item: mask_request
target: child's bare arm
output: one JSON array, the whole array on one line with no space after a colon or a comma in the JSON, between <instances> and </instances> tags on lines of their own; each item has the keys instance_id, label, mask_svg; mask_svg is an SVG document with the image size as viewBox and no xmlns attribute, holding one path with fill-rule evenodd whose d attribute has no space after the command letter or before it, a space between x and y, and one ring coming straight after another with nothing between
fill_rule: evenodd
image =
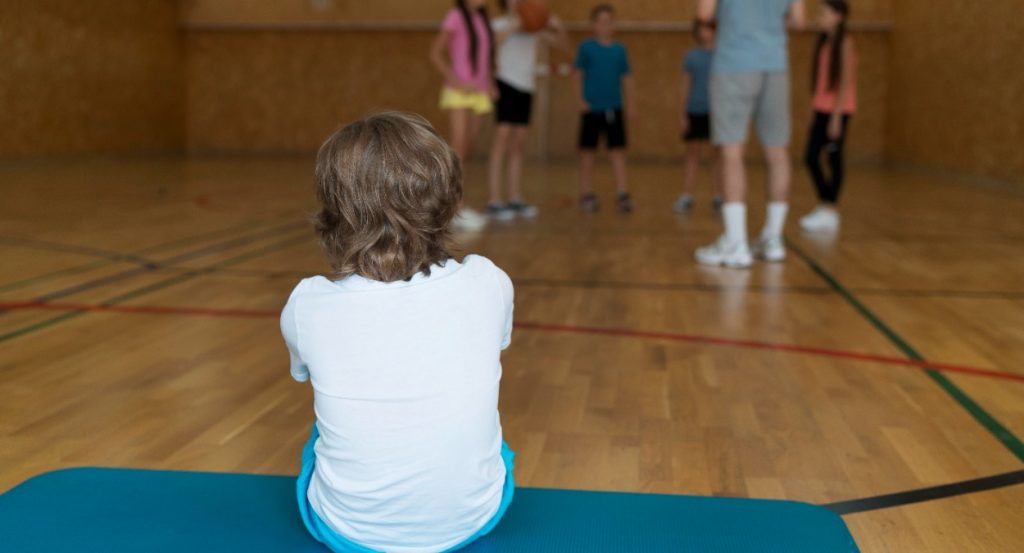
<instances>
[{"instance_id":1,"label":"child's bare arm","mask_svg":"<svg viewBox=\"0 0 1024 553\"><path fill-rule=\"evenodd\" d=\"M682 132L685 133L688 125L687 112L687 104L692 84L692 75L688 72L684 71L681 75L680 84L679 113L680 123Z\"/></svg>"},{"instance_id":2,"label":"child's bare arm","mask_svg":"<svg viewBox=\"0 0 1024 553\"><path fill-rule=\"evenodd\" d=\"M856 68L853 38L846 36L841 46L843 49L843 61L841 69L836 102L835 107L831 115L828 128L828 137L832 139L838 139L842 132L842 118L844 108L848 99L849 92L852 87L850 85L856 82Z\"/></svg>"},{"instance_id":3,"label":"child's bare arm","mask_svg":"<svg viewBox=\"0 0 1024 553\"><path fill-rule=\"evenodd\" d=\"M792 3L787 14L787 22L790 28L797 31L805 29L806 23L806 9L803 0L797 0Z\"/></svg>"},{"instance_id":4,"label":"child's bare arm","mask_svg":"<svg viewBox=\"0 0 1024 553\"><path fill-rule=\"evenodd\" d=\"M505 29L495 32L495 42L499 45L504 44L510 37L521 29L521 23L519 18L514 16L509 18L509 24Z\"/></svg>"},{"instance_id":5,"label":"child's bare arm","mask_svg":"<svg viewBox=\"0 0 1024 553\"><path fill-rule=\"evenodd\" d=\"M572 76L574 93L578 100L578 104L582 112L590 112L590 107L585 98L583 92L583 71L577 68L573 72Z\"/></svg>"},{"instance_id":6,"label":"child's bare arm","mask_svg":"<svg viewBox=\"0 0 1024 553\"><path fill-rule=\"evenodd\" d=\"M556 15L551 15L549 20L548 29L542 34L544 41L552 47L567 53L571 51L570 42L564 23Z\"/></svg>"},{"instance_id":7,"label":"child's bare arm","mask_svg":"<svg viewBox=\"0 0 1024 553\"><path fill-rule=\"evenodd\" d=\"M717 0L699 0L697 6L697 11L696 16L698 20L705 22L709 22L715 19L717 8Z\"/></svg>"},{"instance_id":8,"label":"child's bare arm","mask_svg":"<svg viewBox=\"0 0 1024 553\"><path fill-rule=\"evenodd\" d=\"M634 81L632 74L626 74L622 76L621 80L624 98L623 97L625 113L627 120L632 120L636 110L635 90Z\"/></svg>"},{"instance_id":9,"label":"child's bare arm","mask_svg":"<svg viewBox=\"0 0 1024 553\"><path fill-rule=\"evenodd\" d=\"M457 77L447 61L447 54L449 39L449 35L442 31L435 38L432 44L429 57L432 64L446 81L450 83L459 83L459 88L466 88L466 85Z\"/></svg>"}]
</instances>

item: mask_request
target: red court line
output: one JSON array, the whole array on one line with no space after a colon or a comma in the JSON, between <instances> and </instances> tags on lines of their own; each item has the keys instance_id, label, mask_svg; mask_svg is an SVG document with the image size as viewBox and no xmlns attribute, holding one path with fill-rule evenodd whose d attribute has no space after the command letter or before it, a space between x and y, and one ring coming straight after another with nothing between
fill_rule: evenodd
<instances>
[{"instance_id":1,"label":"red court line","mask_svg":"<svg viewBox=\"0 0 1024 553\"><path fill-rule=\"evenodd\" d=\"M725 346L821 356L922 369L930 369L1013 381L1024 382L1024 374L945 363L909 359L900 357L799 345L667 332L529 322L515 322L514 327L521 330L526 330L652 339ZM279 318L279 311L265 310L156 306L61 303L28 301L24 302L0 302L0 310L38 310L103 312L178 315L192 315L222 317Z\"/></svg>"}]
</instances>

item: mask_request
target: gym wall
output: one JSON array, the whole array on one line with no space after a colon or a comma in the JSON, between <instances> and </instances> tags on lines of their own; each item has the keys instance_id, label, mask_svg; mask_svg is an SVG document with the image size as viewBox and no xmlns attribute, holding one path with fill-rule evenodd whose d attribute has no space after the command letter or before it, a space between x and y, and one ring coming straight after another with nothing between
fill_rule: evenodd
<instances>
[{"instance_id":1,"label":"gym wall","mask_svg":"<svg viewBox=\"0 0 1024 553\"><path fill-rule=\"evenodd\" d=\"M1015 181L1024 180L1024 27L1022 20L1024 4L1019 0L933 0L928 2L908 1L894 2L894 28L891 38L891 93L888 98L886 143L889 160Z\"/></svg>"},{"instance_id":2,"label":"gym wall","mask_svg":"<svg viewBox=\"0 0 1024 553\"><path fill-rule=\"evenodd\" d=\"M315 8L318 0L280 0L255 3L245 0L190 0L183 3L181 13L186 45L187 146L191 152L235 152L256 153L312 151L335 126L373 109L395 108L421 112L444 131L448 124L437 103L441 82L426 58L442 14L453 4L447 0L322 1L322 11ZM664 24L679 26L692 20L694 3L669 0L642 0L619 4L619 21L647 24L655 29L621 32L619 37L629 48L637 84L640 112L631 134L631 156L643 159L672 159L681 153L676 124L678 83L682 54L693 45L691 33L664 29ZM849 146L851 160L882 161L883 155L887 86L888 37L884 25L889 13L889 0L863 0L857 11L859 21L882 23L877 29L857 33L861 63L861 108ZM550 76L548 117L538 105L531 154L558 159L574 155L577 109L569 78ZM794 151L802 149L808 106L810 58L815 36L804 32L793 39L792 56L795 124ZM585 22L593 2L577 0L554 0L549 2L566 21ZM552 61L571 63L573 54L554 53ZM586 32L573 32L574 42L586 37ZM374 32L352 29L364 24Z\"/></svg>"},{"instance_id":3,"label":"gym wall","mask_svg":"<svg viewBox=\"0 0 1024 553\"><path fill-rule=\"evenodd\" d=\"M0 158L29 157L50 154L148 152L179 151L184 140L183 61L176 0L0 0L0 36L4 49L0 61L0 105L6 115L0 129Z\"/></svg>"}]
</instances>

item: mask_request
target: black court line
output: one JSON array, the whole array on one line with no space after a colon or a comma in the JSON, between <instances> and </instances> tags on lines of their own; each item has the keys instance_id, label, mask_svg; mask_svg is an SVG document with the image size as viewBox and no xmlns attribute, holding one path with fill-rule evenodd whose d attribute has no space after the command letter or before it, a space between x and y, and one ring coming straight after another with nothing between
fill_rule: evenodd
<instances>
[{"instance_id":1,"label":"black court line","mask_svg":"<svg viewBox=\"0 0 1024 553\"><path fill-rule=\"evenodd\" d=\"M239 231L254 228L264 227L268 221L263 219L258 221L247 221L228 227L195 235L178 238L152 245L133 252L133 255L140 256L154 253L237 233ZM60 277L68 276L95 269L106 265L109 261L101 258L89 263L56 270L0 285L0 292L5 292L37 284ZM280 218L271 220L277 222Z\"/></svg>"},{"instance_id":2,"label":"black court line","mask_svg":"<svg viewBox=\"0 0 1024 553\"><path fill-rule=\"evenodd\" d=\"M139 264L144 266L155 265L152 260L133 254L127 254L98 248L33 239L13 237L0 237L0 244L49 251L54 251L104 259L111 261L121 261Z\"/></svg>"},{"instance_id":3,"label":"black court line","mask_svg":"<svg viewBox=\"0 0 1024 553\"><path fill-rule=\"evenodd\" d=\"M625 281L608 281L524 278L526 279L513 279L516 285L528 287L546 287L628 289L638 290L691 291L721 293L742 291L767 294L823 294L831 292L830 288L810 286L763 286L750 284L735 286L700 283L668 283ZM0 237L0 244L71 253L108 260L135 263L148 270L163 269L185 271L189 268L174 267L170 262L158 261L135 254L63 243L14 237ZM1024 291L944 289L917 289L850 287L851 292L869 296L938 298L1024 300ZM220 274L264 278L304 278L320 273L299 271L224 270Z\"/></svg>"},{"instance_id":4,"label":"black court line","mask_svg":"<svg viewBox=\"0 0 1024 553\"><path fill-rule=\"evenodd\" d=\"M146 266L122 271L94 279L39 296L35 301L52 301L148 272L161 265L170 265L182 263L249 244L291 230L296 230L306 225L306 223L293 222L254 233L216 243L166 259L157 261L155 267Z\"/></svg>"},{"instance_id":5,"label":"black court line","mask_svg":"<svg viewBox=\"0 0 1024 553\"><path fill-rule=\"evenodd\" d=\"M902 506L929 501L948 498L1024 484L1024 469L1008 473L925 488L904 491L857 499L836 502L820 505L839 515L847 515Z\"/></svg>"},{"instance_id":6,"label":"black court line","mask_svg":"<svg viewBox=\"0 0 1024 553\"><path fill-rule=\"evenodd\" d=\"M284 240L217 262L205 267L189 270L158 282L133 289L103 301L101 305L113 305L185 282L201 276L209 275L227 267L268 254L277 252L308 240L308 236L293 236ZM29 334L90 313L88 310L74 310L49 319L42 320L0 335L0 343Z\"/></svg>"},{"instance_id":7,"label":"black court line","mask_svg":"<svg viewBox=\"0 0 1024 553\"><path fill-rule=\"evenodd\" d=\"M819 286L766 286L754 284L732 285L701 283L666 283L654 282L519 278L513 277L514 286L527 288L538 287L593 289L613 289L655 291L689 291L715 293L728 293L743 292L767 294L795 294L824 295L832 293L832 289ZM921 298L1024 300L1024 291L988 291L982 290L926 289L849 288L851 292L867 296ZM267 279L282 279L295 280L319 275L330 276L322 271L239 269L230 269L217 273L227 276ZM158 270L187 271L186 267L177 267L159 264Z\"/></svg>"}]
</instances>

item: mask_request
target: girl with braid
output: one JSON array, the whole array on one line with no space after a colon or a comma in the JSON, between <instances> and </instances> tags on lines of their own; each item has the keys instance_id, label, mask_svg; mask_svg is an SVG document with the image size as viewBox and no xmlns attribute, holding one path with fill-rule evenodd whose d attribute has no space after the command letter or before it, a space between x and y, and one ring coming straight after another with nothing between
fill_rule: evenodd
<instances>
[{"instance_id":1,"label":"girl with braid","mask_svg":"<svg viewBox=\"0 0 1024 553\"><path fill-rule=\"evenodd\" d=\"M450 131L450 144L464 165L468 163L474 142L480 127L482 116L492 112L497 93L493 72L495 64L494 37L484 0L457 0L442 22L441 30L433 44L430 57L433 64L445 81L441 94L440 107L449 113ZM469 231L479 231L487 224L487 217L464 206L453 223L458 229Z\"/></svg>"}]
</instances>

